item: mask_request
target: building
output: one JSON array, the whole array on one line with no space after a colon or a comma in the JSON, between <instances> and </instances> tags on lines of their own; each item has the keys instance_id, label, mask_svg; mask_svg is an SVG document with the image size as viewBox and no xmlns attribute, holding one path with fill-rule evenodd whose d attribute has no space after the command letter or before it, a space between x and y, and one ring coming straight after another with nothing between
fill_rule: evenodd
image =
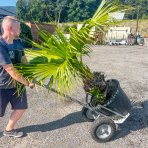
<instances>
[{"instance_id":1,"label":"building","mask_svg":"<svg viewBox=\"0 0 148 148\"><path fill-rule=\"evenodd\" d=\"M125 12L114 12L116 13L111 13L110 16L117 20L123 20L125 15Z\"/></svg>"}]
</instances>

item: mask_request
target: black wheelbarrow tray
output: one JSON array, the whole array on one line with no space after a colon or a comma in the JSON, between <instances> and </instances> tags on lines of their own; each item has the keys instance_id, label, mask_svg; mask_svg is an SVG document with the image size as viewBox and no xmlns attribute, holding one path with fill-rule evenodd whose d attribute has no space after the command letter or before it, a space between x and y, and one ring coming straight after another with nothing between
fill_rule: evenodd
<instances>
[{"instance_id":1,"label":"black wheelbarrow tray","mask_svg":"<svg viewBox=\"0 0 148 148\"><path fill-rule=\"evenodd\" d=\"M107 96L109 93L109 98L107 103L103 105L101 105L93 106L91 101L93 97L91 94L87 93L86 96L86 102L85 104L80 101L69 96L64 94L59 94L83 106L82 111L82 118L86 121L93 122L92 128L91 128L90 132L93 139L98 142L104 143L110 141L114 136L118 127L118 124L122 124L129 116L130 114L129 112L131 108L131 103L129 99L125 93L120 86L119 81L115 79L109 79L111 80L107 80L108 88L109 91L111 89L109 88L114 88L114 90L111 94L108 90ZM49 87L50 81L47 85L44 85L42 86L48 89L49 89ZM56 90L52 88L52 89L50 90L54 92L58 94L60 93ZM40 84L36 81L35 82L36 84Z\"/></svg>"}]
</instances>

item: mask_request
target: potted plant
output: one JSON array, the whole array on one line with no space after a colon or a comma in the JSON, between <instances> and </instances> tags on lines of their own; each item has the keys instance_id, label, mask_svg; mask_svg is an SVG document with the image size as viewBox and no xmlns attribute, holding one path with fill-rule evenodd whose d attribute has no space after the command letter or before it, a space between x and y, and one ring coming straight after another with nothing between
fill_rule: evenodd
<instances>
[{"instance_id":1,"label":"potted plant","mask_svg":"<svg viewBox=\"0 0 148 148\"><path fill-rule=\"evenodd\" d=\"M84 87L85 91L91 94L96 97L97 103L102 104L106 104L106 98L104 95L107 86L107 82L104 79L102 74L102 86L99 82L100 73L91 71L87 65L83 61L83 56L89 55L91 51L90 46L87 46L91 39L90 34L91 28L95 26L102 31L102 28L106 29L109 26L118 22L112 17L111 13L120 12L128 10L127 6L119 5L113 1L103 0L99 7L93 16L93 17L85 21L82 27L79 31L72 27L69 29L70 33L70 41L67 41L65 37L62 32L58 28L56 31L56 35L51 35L48 31L39 30L39 33L42 39L41 45L33 41L32 42L33 47L40 49L38 50L34 50L30 49L25 51L28 58L31 62L26 65L20 64L15 66L19 71L25 77L31 81L38 79L39 83L43 84L44 80L48 80L52 76L52 80L49 90L53 85L57 87L58 91L66 94L76 85L81 81L85 82L84 83Z\"/></svg>"}]
</instances>

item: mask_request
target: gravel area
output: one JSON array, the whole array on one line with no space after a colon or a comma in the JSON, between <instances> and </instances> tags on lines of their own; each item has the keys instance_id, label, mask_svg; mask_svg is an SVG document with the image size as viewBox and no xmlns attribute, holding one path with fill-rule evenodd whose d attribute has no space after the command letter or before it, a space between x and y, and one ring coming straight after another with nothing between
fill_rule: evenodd
<instances>
[{"instance_id":1,"label":"gravel area","mask_svg":"<svg viewBox=\"0 0 148 148\"><path fill-rule=\"evenodd\" d=\"M81 112L82 106L73 102L64 101L64 102L58 100L57 94L49 93L45 90L38 87L33 90L27 89L28 96L29 108L21 119L15 127L19 129L26 133L25 137L17 139L2 136L2 132L5 127L7 122L9 118L10 110L10 106L7 108L6 115L0 119L0 148L100 148L147 148L148 146L148 78L148 47L136 46L93 46L91 56L85 58L87 65L94 71L102 71L107 75L106 79L118 79L122 88L130 99L132 101L143 101L145 102L143 107L136 107L131 110L131 116L121 125L120 125L114 138L112 141L105 143L98 143L91 138L90 131L90 127L93 126L93 123L87 122L82 121L81 116ZM71 96L80 100L84 101L85 95L81 85L80 85Z\"/></svg>"}]
</instances>

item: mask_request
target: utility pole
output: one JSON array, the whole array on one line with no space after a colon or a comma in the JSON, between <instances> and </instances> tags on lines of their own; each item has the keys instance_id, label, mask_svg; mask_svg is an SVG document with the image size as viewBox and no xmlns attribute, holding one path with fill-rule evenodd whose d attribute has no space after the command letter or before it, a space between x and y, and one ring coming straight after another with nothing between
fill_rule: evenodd
<instances>
[{"instance_id":1,"label":"utility pole","mask_svg":"<svg viewBox=\"0 0 148 148\"><path fill-rule=\"evenodd\" d=\"M137 12L136 25L136 35L139 35L139 20L140 8L139 3L137 7Z\"/></svg>"}]
</instances>

